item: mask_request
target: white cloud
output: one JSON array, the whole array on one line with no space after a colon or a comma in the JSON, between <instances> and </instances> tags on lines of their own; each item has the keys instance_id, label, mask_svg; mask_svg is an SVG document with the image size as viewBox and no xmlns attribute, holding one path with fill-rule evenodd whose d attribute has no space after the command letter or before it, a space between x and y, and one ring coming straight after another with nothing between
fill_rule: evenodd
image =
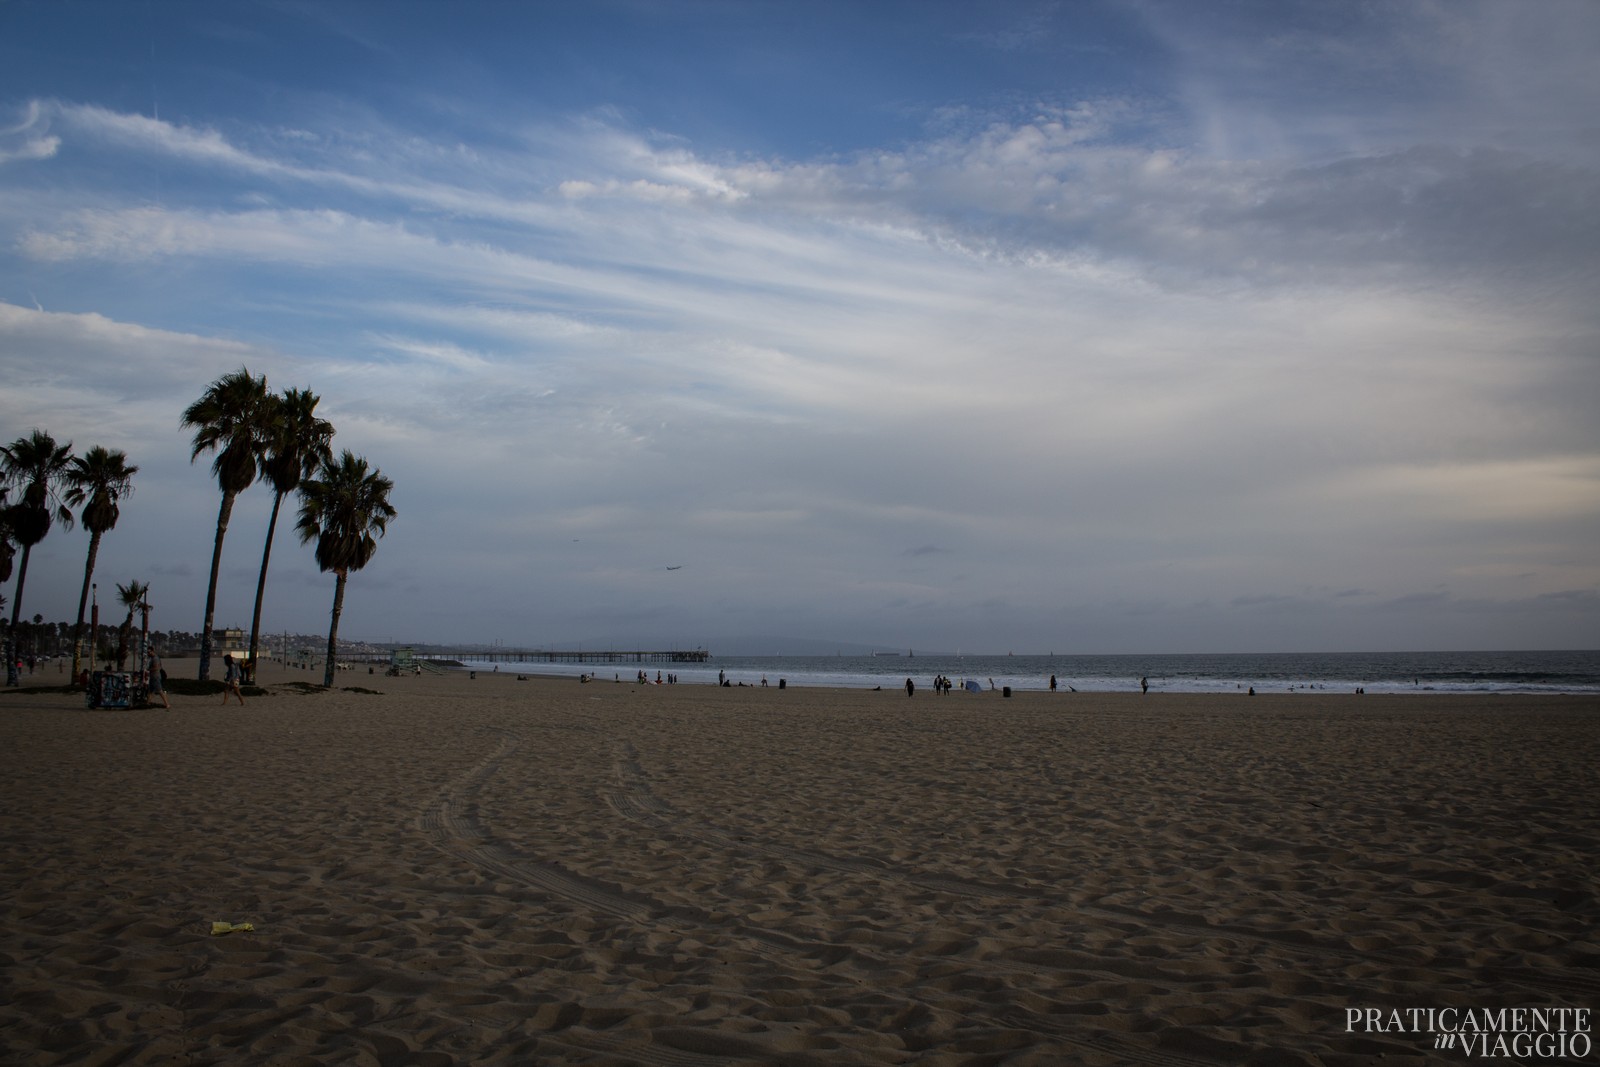
<instances>
[{"instance_id":1,"label":"white cloud","mask_svg":"<svg viewBox=\"0 0 1600 1067\"><path fill-rule=\"evenodd\" d=\"M116 321L96 313L45 312L0 302L0 337L4 344L6 380L12 389L54 388L92 404L159 397L179 388L187 390L197 374L209 378L243 363L279 363L277 355L263 348L222 339L149 328L138 324ZM24 399L8 389L15 411L21 410Z\"/></svg>"},{"instance_id":2,"label":"white cloud","mask_svg":"<svg viewBox=\"0 0 1600 1067\"><path fill-rule=\"evenodd\" d=\"M1450 523L1541 523L1551 520L1600 519L1600 455L1547 456L1509 461L1456 462L1431 465L1408 463L1356 470L1317 487L1314 495L1319 499L1401 512L1425 521L1444 521Z\"/></svg>"},{"instance_id":3,"label":"white cloud","mask_svg":"<svg viewBox=\"0 0 1600 1067\"><path fill-rule=\"evenodd\" d=\"M33 137L22 140L16 147L0 147L0 165L18 161L39 160L47 159L55 155L60 146L60 138L52 136L47 137Z\"/></svg>"},{"instance_id":4,"label":"white cloud","mask_svg":"<svg viewBox=\"0 0 1600 1067\"><path fill-rule=\"evenodd\" d=\"M14 126L0 126L0 166L13 162L46 160L55 156L62 142L58 136L48 133L48 121L41 106L35 100L26 106L19 121Z\"/></svg>"},{"instance_id":5,"label":"white cloud","mask_svg":"<svg viewBox=\"0 0 1600 1067\"><path fill-rule=\"evenodd\" d=\"M794 159L711 153L610 120L547 125L466 147L377 124L341 137L290 115L280 128L169 123L91 105L40 103L0 138L0 152L68 168L75 153L144 164L162 177L159 197L78 175L91 195L19 184L0 220L14 262L0 275L17 301L42 278L51 315L0 301L5 425L39 419L60 436L106 436L158 452L148 476L187 508L210 507L176 416L211 378L240 364L321 393L341 438L396 478L401 519L380 553L396 587L369 586L371 619L402 618L421 599L459 622L476 609L449 604L456 586L488 601L497 624L555 633L572 618L679 618L705 627L777 604L796 618L952 629L960 614L1033 625L1074 609L1130 617L1308 607L1361 588L1360 602L1518 603L1594 581L1593 546L1572 537L1597 511L1593 375L1596 172L1581 152L1541 152L1535 138L1487 151L1468 137L1395 139L1347 114L1317 116L1314 153L1287 133L1315 102L1245 108L1246 80L1208 96L1220 71L1184 47L1197 133L1171 138L1168 108L1109 98L942 126L935 136L840 157ZM1263 86L1291 55L1304 55L1310 81L1363 67L1361 53L1285 32L1265 55L1234 55ZM176 583L210 531L186 513L184 546L126 531ZM688 561L696 581L666 584L658 563ZM1168 28L1189 17L1157 4L1151 16Z\"/></svg>"},{"instance_id":6,"label":"white cloud","mask_svg":"<svg viewBox=\"0 0 1600 1067\"><path fill-rule=\"evenodd\" d=\"M75 130L88 136L137 151L162 153L200 164L215 165L263 174L286 175L295 173L297 169L238 148L217 131L177 125L147 116L114 111L94 105L71 105L55 104L52 109Z\"/></svg>"},{"instance_id":7,"label":"white cloud","mask_svg":"<svg viewBox=\"0 0 1600 1067\"><path fill-rule=\"evenodd\" d=\"M373 334L370 338L371 343L380 350L396 353L406 362L416 362L448 372L482 372L493 368L495 362L482 354L447 342L432 342L408 338L391 334Z\"/></svg>"},{"instance_id":8,"label":"white cloud","mask_svg":"<svg viewBox=\"0 0 1600 1067\"><path fill-rule=\"evenodd\" d=\"M228 257L244 261L281 261L307 266L358 263L374 266L405 261L406 254L429 239L412 235L394 223L372 221L332 210L213 212L173 211L153 206L126 209L81 211L63 220L55 230L36 229L23 235L20 244L25 254L45 261L104 260L123 263L177 256Z\"/></svg>"}]
</instances>

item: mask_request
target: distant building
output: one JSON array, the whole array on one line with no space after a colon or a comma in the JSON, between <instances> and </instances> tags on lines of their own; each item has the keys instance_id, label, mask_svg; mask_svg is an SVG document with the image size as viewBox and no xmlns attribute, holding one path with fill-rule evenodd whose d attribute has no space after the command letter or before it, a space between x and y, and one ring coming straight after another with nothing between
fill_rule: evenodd
<instances>
[{"instance_id":1,"label":"distant building","mask_svg":"<svg viewBox=\"0 0 1600 1067\"><path fill-rule=\"evenodd\" d=\"M237 628L226 628L212 630L212 641L214 654L219 656L227 654L234 654L239 657L247 655L247 648L244 630Z\"/></svg>"}]
</instances>

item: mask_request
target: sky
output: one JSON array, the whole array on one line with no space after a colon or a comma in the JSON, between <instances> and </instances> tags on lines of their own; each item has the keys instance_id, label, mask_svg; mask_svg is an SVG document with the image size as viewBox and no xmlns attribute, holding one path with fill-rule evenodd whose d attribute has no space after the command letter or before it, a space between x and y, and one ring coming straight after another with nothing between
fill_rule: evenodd
<instances>
[{"instance_id":1,"label":"sky","mask_svg":"<svg viewBox=\"0 0 1600 1067\"><path fill-rule=\"evenodd\" d=\"M393 479L396 517L368 567L351 576L340 631L346 639L555 648L709 648L715 655L888 648L1035 653L1597 648L1600 639L1600 5L1584 0L1084 0L1080 2L641 0L530 3L0 0L0 439L42 428L64 443L122 449L141 470L97 561L96 582L150 581L154 628L200 630L220 491L179 420L211 380L239 368L318 394L336 440ZM325 633L335 584L294 536L291 511L275 542L263 631ZM225 543L216 625L248 627L272 494L260 485L240 496ZM73 618L89 538L57 528L33 551L22 612Z\"/></svg>"}]
</instances>

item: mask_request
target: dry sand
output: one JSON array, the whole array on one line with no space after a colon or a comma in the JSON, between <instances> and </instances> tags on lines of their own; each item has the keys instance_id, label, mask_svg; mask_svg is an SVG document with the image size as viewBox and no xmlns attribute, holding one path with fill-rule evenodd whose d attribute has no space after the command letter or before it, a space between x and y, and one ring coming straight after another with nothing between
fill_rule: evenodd
<instances>
[{"instance_id":1,"label":"dry sand","mask_svg":"<svg viewBox=\"0 0 1600 1067\"><path fill-rule=\"evenodd\" d=\"M1600 999L1596 888L1600 703L1593 698L1476 696L953 694L523 681L508 673L394 679L344 673L338 683L383 691L297 693L283 683L311 675L266 665L267 696L225 710L212 698L172 696L173 710L88 711L68 696L0 694L0 741L6 753L0 980L0 1059L9 1064L638 1064L691 1067L755 1064L1464 1064L1475 1058L1424 1033L1350 1033L1348 1008L1593 1008ZM253 931L211 936L214 921L253 924Z\"/></svg>"}]
</instances>

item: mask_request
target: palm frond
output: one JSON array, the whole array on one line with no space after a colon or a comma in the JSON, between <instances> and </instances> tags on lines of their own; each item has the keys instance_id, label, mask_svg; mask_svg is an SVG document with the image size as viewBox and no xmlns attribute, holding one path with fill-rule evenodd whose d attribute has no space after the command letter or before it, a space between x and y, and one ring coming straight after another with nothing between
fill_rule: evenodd
<instances>
[{"instance_id":1,"label":"palm frond","mask_svg":"<svg viewBox=\"0 0 1600 1067\"><path fill-rule=\"evenodd\" d=\"M195 430L192 442L191 463L207 450L215 453L212 470L224 492L241 492L255 480L268 442L267 431L273 408L265 376L256 377L243 367L217 379L183 414L181 424Z\"/></svg>"},{"instance_id":2,"label":"palm frond","mask_svg":"<svg viewBox=\"0 0 1600 1067\"><path fill-rule=\"evenodd\" d=\"M321 570L342 573L362 569L375 553L377 540L386 534L387 524L398 514L388 498L394 484L377 469L370 469L365 459L345 449L339 459L324 463L320 477L303 482L300 488L302 501L296 528L302 543L315 542L315 557Z\"/></svg>"},{"instance_id":3,"label":"palm frond","mask_svg":"<svg viewBox=\"0 0 1600 1067\"><path fill-rule=\"evenodd\" d=\"M9 445L0 448L0 482L18 491L18 499L7 508L13 538L20 544L27 546L38 543L56 521L69 530L74 523L73 515L61 500L56 487L64 480L72 459L70 442L59 446L48 433L35 428L29 435L18 438Z\"/></svg>"},{"instance_id":4,"label":"palm frond","mask_svg":"<svg viewBox=\"0 0 1600 1067\"><path fill-rule=\"evenodd\" d=\"M119 502L133 492L132 478L139 470L138 466L128 465L125 452L95 446L82 456L74 457L66 474L67 489L63 495L66 504L81 508L80 520L88 531L102 533L111 529L119 517Z\"/></svg>"}]
</instances>

